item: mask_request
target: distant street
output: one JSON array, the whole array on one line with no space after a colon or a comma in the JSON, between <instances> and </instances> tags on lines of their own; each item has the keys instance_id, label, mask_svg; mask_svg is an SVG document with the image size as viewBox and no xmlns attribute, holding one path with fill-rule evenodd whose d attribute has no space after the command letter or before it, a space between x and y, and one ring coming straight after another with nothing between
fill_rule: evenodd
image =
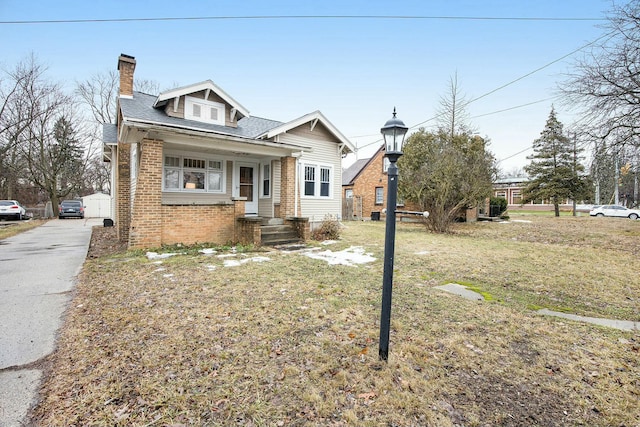
<instances>
[{"instance_id":1,"label":"distant street","mask_svg":"<svg viewBox=\"0 0 640 427\"><path fill-rule=\"evenodd\" d=\"M101 223L100 219L56 219L19 235L0 241L0 427L20 426L29 408L35 401L42 375L40 361L54 350L56 333L62 323L62 315L70 300L75 281L85 259L93 226Z\"/></svg>"}]
</instances>

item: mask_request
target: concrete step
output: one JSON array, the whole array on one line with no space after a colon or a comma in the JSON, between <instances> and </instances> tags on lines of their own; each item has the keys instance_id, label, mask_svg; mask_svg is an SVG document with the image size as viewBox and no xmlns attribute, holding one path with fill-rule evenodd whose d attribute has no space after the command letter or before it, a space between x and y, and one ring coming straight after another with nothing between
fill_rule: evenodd
<instances>
[{"instance_id":1,"label":"concrete step","mask_svg":"<svg viewBox=\"0 0 640 427\"><path fill-rule=\"evenodd\" d=\"M292 243L296 243L301 241L294 229L288 225L267 225L261 227L262 244L266 246L272 246Z\"/></svg>"},{"instance_id":2,"label":"concrete step","mask_svg":"<svg viewBox=\"0 0 640 427\"><path fill-rule=\"evenodd\" d=\"M284 224L284 220L281 218L263 218L263 219L261 223L262 226L278 225L282 225Z\"/></svg>"}]
</instances>

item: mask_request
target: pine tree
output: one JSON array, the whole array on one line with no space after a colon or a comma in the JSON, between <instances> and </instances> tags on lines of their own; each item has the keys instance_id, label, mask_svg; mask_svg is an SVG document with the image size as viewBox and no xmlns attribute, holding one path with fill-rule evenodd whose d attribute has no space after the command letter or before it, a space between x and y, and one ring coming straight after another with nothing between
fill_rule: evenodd
<instances>
[{"instance_id":1,"label":"pine tree","mask_svg":"<svg viewBox=\"0 0 640 427\"><path fill-rule=\"evenodd\" d=\"M576 184L579 180L579 169L576 165L573 145L570 139L563 133L563 125L557 118L555 110L553 106L544 129L541 133L540 137L533 142L534 153L527 158L532 162L524 168L529 175L531 179L523 192L523 202L526 203L535 200L549 200L554 206L555 216L560 216L559 205L563 200L576 195Z\"/></svg>"}]
</instances>

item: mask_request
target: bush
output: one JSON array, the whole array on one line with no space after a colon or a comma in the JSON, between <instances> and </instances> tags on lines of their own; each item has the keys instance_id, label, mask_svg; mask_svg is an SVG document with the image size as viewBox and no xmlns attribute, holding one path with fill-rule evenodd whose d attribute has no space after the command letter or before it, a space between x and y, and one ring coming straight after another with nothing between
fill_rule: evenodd
<instances>
[{"instance_id":1,"label":"bush","mask_svg":"<svg viewBox=\"0 0 640 427\"><path fill-rule=\"evenodd\" d=\"M500 217L507 210L508 204L506 199L502 197L490 197L490 216Z\"/></svg>"},{"instance_id":2,"label":"bush","mask_svg":"<svg viewBox=\"0 0 640 427\"><path fill-rule=\"evenodd\" d=\"M313 239L318 241L329 240L335 240L339 239L340 235L340 231L341 225L337 219L337 218L330 215L326 215L320 226L312 231L312 235Z\"/></svg>"}]
</instances>

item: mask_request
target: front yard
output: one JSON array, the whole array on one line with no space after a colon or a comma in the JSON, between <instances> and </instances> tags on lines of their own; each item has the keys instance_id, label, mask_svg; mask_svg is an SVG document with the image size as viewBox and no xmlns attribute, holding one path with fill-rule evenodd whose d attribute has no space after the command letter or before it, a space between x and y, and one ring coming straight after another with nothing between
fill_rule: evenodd
<instances>
[{"instance_id":1,"label":"front yard","mask_svg":"<svg viewBox=\"0 0 640 427\"><path fill-rule=\"evenodd\" d=\"M315 250L336 252L357 246L376 260L344 266L285 251L199 253L195 250L173 249L184 254L151 259L138 251L87 259L42 390L42 401L33 414L38 425L171 426L203 425L284 426L310 425L361 426L634 426L640 424L640 331L627 332L538 315L535 310L545 308L590 316L640 321L640 280L637 273L637 257L640 250L640 221L578 217L545 218L531 216L507 223L460 224L451 235L431 235L418 225L398 223L389 364L377 360L384 238L384 222L347 222L341 241ZM487 301L468 301L432 288L448 282L462 283L484 293Z\"/></svg>"}]
</instances>

